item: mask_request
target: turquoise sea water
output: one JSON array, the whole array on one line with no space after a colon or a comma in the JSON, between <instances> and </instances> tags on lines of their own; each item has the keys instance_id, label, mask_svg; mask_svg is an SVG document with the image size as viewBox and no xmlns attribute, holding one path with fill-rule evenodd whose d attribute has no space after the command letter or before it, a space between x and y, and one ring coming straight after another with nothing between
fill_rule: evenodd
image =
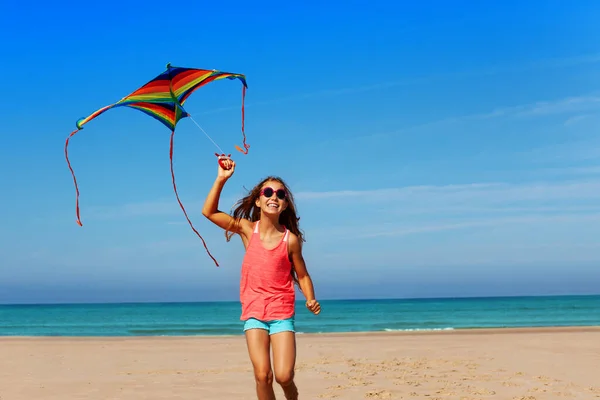
<instances>
[{"instance_id":1,"label":"turquoise sea water","mask_svg":"<svg viewBox=\"0 0 600 400\"><path fill-rule=\"evenodd\" d=\"M311 314L298 302L297 329L301 333L415 330L440 330L497 327L600 326L600 296L562 296L558 297L523 297L444 299L322 301L322 313L317 316ZM0 336L16 335L35 336L100 336L241 335L240 307L238 302L216 302L212 303L169 303L38 305L0 305Z\"/></svg>"}]
</instances>

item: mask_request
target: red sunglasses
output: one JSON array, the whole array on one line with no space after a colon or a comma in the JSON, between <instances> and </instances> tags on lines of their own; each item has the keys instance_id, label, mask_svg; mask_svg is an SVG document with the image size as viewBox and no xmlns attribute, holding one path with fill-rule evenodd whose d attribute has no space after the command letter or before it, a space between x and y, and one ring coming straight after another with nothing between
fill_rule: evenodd
<instances>
[{"instance_id":1,"label":"red sunglasses","mask_svg":"<svg viewBox=\"0 0 600 400\"><path fill-rule=\"evenodd\" d=\"M279 189L275 191L272 187L266 187L261 190L260 194L266 197L267 198L271 198L275 192L278 199L282 200L286 198L286 193L285 189Z\"/></svg>"}]
</instances>

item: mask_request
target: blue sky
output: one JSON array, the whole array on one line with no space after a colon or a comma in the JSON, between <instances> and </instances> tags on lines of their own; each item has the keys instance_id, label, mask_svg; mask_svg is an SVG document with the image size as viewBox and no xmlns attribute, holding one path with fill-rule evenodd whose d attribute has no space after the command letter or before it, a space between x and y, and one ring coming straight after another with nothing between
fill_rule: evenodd
<instances>
[{"instance_id":1,"label":"blue sky","mask_svg":"<svg viewBox=\"0 0 600 400\"><path fill-rule=\"evenodd\" d=\"M2 116L0 224L0 302L115 301L163 301L236 299L243 248L237 237L227 244L222 232L201 216L201 205L216 173L215 147L189 119L178 123L175 145L175 170L180 196L193 221L222 267L216 268L184 218L172 191L168 156L170 132L154 120L133 109L115 109L92 121L71 141L69 156L80 185L83 228L75 224L75 192L62 148L77 119L121 98L164 70L166 63L247 74L246 132L251 146L249 156L238 155L233 146L240 143L240 83L221 80L197 91L187 102L187 109L223 150L232 152L239 167L223 193L221 208L228 210L238 197L268 173L281 176L292 186L307 239L305 255L319 298L457 296L536 294L598 293L600 289L600 43L600 4L594 1L562 2L453 2L451 6L442 2L354 2L323 6L316 2L209 5L192 2L180 6L148 1L95 5L37 4L26 10L5 4L0 17L3 63L5 96L0 97Z\"/></svg>"}]
</instances>

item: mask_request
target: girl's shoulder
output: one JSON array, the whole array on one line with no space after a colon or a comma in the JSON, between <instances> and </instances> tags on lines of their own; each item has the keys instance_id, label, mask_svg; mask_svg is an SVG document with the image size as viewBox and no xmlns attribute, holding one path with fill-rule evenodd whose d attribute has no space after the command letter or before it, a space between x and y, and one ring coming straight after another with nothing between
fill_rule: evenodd
<instances>
[{"instance_id":1,"label":"girl's shoulder","mask_svg":"<svg viewBox=\"0 0 600 400\"><path fill-rule=\"evenodd\" d=\"M238 224L239 233L249 239L252 235L257 222L253 222L245 218L240 218Z\"/></svg>"},{"instance_id":2,"label":"girl's shoulder","mask_svg":"<svg viewBox=\"0 0 600 400\"><path fill-rule=\"evenodd\" d=\"M300 251L302 247L302 244L298 236L289 230L288 231L288 249L291 251Z\"/></svg>"}]
</instances>

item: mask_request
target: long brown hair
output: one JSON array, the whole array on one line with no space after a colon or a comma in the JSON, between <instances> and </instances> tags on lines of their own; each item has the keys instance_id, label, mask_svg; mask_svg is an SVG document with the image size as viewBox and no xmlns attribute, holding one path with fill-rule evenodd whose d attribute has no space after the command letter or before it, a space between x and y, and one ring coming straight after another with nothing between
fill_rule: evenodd
<instances>
[{"instance_id":1,"label":"long brown hair","mask_svg":"<svg viewBox=\"0 0 600 400\"><path fill-rule=\"evenodd\" d=\"M262 180L242 198L234 205L232 215L234 219L234 226L238 225L241 218L245 218L253 222L260 220L261 210L255 204L256 200L260 195L262 187L266 182L273 181L279 182L285 189L287 194L286 198L287 204L287 208L279 215L279 223L285 226L288 230L296 235L301 243L305 241L304 235L299 226L299 218L297 213L293 195L287 185L282 178L275 176L268 176ZM234 233L227 229L225 234L227 240L229 242ZM292 266L292 275L295 282L298 283L298 281L294 270Z\"/></svg>"}]
</instances>

